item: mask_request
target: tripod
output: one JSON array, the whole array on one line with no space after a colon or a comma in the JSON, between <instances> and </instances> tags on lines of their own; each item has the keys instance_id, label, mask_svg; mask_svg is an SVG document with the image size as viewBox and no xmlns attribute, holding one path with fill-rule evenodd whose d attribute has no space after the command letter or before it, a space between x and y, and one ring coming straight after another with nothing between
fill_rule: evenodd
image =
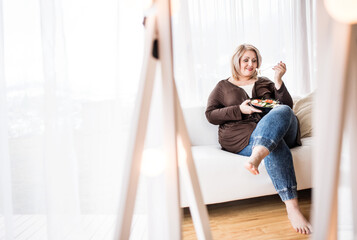
<instances>
[{"instance_id":1,"label":"tripod","mask_svg":"<svg viewBox=\"0 0 357 240\"><path fill-rule=\"evenodd\" d=\"M146 20L145 43L145 50L137 100L135 107L133 128L129 142L128 155L124 173L124 178L119 211L118 224L116 230L116 239L125 240L129 239L130 235L130 230L140 172L141 161L148 122L148 118L153 89L157 63L160 62L161 66L162 85L163 89L164 133L164 146L166 162L165 177L165 199L166 217L169 221L163 226L165 233L165 239L181 239L181 226L182 216L179 199L180 199L178 157L180 157L180 171L186 189L189 202L190 211L193 219L198 239L212 239L207 210L204 204L192 155L191 146L174 80L173 67L172 34L171 27L170 0L155 0L152 8L153 12ZM178 144L182 144L185 154L178 154Z\"/></svg>"}]
</instances>

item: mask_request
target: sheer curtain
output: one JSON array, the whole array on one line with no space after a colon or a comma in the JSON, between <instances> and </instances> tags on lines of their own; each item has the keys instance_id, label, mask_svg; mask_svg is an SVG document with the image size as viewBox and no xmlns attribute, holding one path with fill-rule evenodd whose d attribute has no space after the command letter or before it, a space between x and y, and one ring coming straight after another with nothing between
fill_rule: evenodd
<instances>
[{"instance_id":1,"label":"sheer curtain","mask_svg":"<svg viewBox=\"0 0 357 240\"><path fill-rule=\"evenodd\" d=\"M142 0L23 0L0 0L0 238L15 239L20 237L32 239L90 239L88 229L101 229L101 239L110 239L109 229L114 226L114 220L104 220L101 215L115 215L119 200L121 175L139 79L144 42L142 22L146 1ZM314 41L312 25L313 5L310 1L275 0L267 1L227 1L200 0L196 1L175 1L173 15L175 75L182 105L206 104L208 95L218 81L230 75L229 60L236 46L244 42L252 43L262 51L264 69L282 60L288 64L288 71L284 79L290 91L295 95L306 94L315 87L311 75L314 70L313 57ZM141 181L135 214L146 213L145 181ZM147 144L153 146L159 145L157 129L149 126ZM150 122L160 126L160 104L154 101L154 109L151 113ZM262 73L268 76L273 73L268 70ZM159 93L154 95L159 103ZM155 201L155 196L150 196L151 201ZM99 217L83 218L88 215Z\"/></svg>"},{"instance_id":2,"label":"sheer curtain","mask_svg":"<svg viewBox=\"0 0 357 240\"><path fill-rule=\"evenodd\" d=\"M175 74L181 98L184 106L197 105L205 105L209 94L217 82L230 76L230 59L235 49L239 44L248 43L255 45L261 52L263 60L261 70L263 75L273 80L273 72L270 67L283 60L287 65L287 72L283 79L292 95L304 95L312 91L316 87L312 75L315 70L314 59L315 50L314 41L314 0L297 1L293 0L270 0L234 1L199 0L197 1L182 1L178 12L174 16Z\"/></svg>"},{"instance_id":3,"label":"sheer curtain","mask_svg":"<svg viewBox=\"0 0 357 240\"><path fill-rule=\"evenodd\" d=\"M116 214L120 191L121 172L125 154L126 144L142 61L143 43L143 27L142 23L144 0L105 0L101 1L75 0L0 0L0 182L0 238L11 239L25 238L34 239L89 239L95 235L86 228L90 223L93 229L102 226L107 230L101 239L110 239L109 229L115 225L113 221L104 220L96 225L93 218L89 221L84 215L98 216ZM136 212L144 212L144 205L141 200Z\"/></svg>"}]
</instances>

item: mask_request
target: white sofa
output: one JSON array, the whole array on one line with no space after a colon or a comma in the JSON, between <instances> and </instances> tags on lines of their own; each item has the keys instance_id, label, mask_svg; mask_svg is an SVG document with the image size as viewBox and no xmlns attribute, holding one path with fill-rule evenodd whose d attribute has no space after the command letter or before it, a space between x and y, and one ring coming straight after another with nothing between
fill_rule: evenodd
<instances>
[{"instance_id":1,"label":"white sofa","mask_svg":"<svg viewBox=\"0 0 357 240\"><path fill-rule=\"evenodd\" d=\"M192 145L192 152L205 204L211 204L274 194L276 193L270 178L265 169L264 160L259 168L260 175L253 175L243 167L248 158L222 150L218 142L218 126L213 125L208 122L205 116L205 107L191 107L183 109L186 123L189 133ZM312 137L302 138L302 145L291 149L292 153L298 186L298 190L312 188L311 176L312 156ZM181 183L181 207L187 207L188 203L184 187Z\"/></svg>"}]
</instances>

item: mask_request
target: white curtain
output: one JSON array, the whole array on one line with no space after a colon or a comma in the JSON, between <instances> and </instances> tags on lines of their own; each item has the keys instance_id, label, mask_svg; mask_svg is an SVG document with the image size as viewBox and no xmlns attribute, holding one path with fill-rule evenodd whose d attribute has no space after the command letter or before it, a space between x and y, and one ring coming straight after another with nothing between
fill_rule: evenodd
<instances>
[{"instance_id":1,"label":"white curtain","mask_svg":"<svg viewBox=\"0 0 357 240\"><path fill-rule=\"evenodd\" d=\"M115 227L113 220L104 219L103 215L117 214L122 167L126 154L126 147L138 85L144 44L142 22L146 0L0 0L0 236L10 240L22 237L31 239L90 239L88 229L100 229L103 233ZM283 60L288 64L288 71L284 79L290 91L297 96L313 90L314 84L311 75L314 70L313 59L314 38L312 25L313 5L311 1L232 1L197 0L193 1L174 1L173 18L175 75L182 104L187 106L206 103L208 95L218 81L230 75L229 59L237 45L244 42L252 43L260 49L263 56L263 69ZM145 187L143 180L140 185L135 214L146 213ZM158 130L149 127L147 145L158 145ZM155 107L156 112L151 112L150 122L159 127L159 108ZM273 73L268 70L262 73L268 76ZM103 235L102 239L110 239L110 235Z\"/></svg>"},{"instance_id":2,"label":"white curtain","mask_svg":"<svg viewBox=\"0 0 357 240\"><path fill-rule=\"evenodd\" d=\"M143 9L144 5L142 0L105 0L101 1L85 0L1 0L0 5L0 238L11 239L27 238L32 239L90 239L92 231L84 228L92 224L92 228L98 228L103 225L109 235L101 239L110 239L110 228L114 228L114 222L104 219L96 225L93 217L90 221L83 216L92 215L116 215L120 191L121 172L125 154L126 144L140 71L143 48ZM141 201L136 213L144 211L144 205Z\"/></svg>"},{"instance_id":3,"label":"white curtain","mask_svg":"<svg viewBox=\"0 0 357 240\"><path fill-rule=\"evenodd\" d=\"M287 72L283 79L292 95L305 95L315 89L315 82L312 77L315 70L314 61L314 11L315 5L313 0L304 0L300 1L292 0L253 0L249 1L239 0L218 1L214 0L198 0L196 1L181 1L180 9L174 16L175 75L183 105L205 105L209 94L217 82L230 76L230 60L236 47L243 43L249 43L255 45L261 52L263 60L261 69L263 74L273 80L273 72L270 67L283 60L287 65Z\"/></svg>"}]
</instances>

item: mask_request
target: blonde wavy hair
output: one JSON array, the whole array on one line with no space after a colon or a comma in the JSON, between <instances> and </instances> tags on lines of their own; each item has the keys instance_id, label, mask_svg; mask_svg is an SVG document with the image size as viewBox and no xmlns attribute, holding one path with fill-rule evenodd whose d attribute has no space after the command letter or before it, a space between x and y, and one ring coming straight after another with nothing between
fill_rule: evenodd
<instances>
[{"instance_id":1,"label":"blonde wavy hair","mask_svg":"<svg viewBox=\"0 0 357 240\"><path fill-rule=\"evenodd\" d=\"M236 80L238 80L241 75L240 70L240 60L243 55L246 51L250 51L250 50L255 52L257 57L257 68L255 72L255 73L252 74L251 79L253 78L257 78L258 74L258 70L261 65L262 61L262 58L258 49L252 45L248 44L241 44L236 48L235 52L232 57L231 61L231 65L232 77Z\"/></svg>"}]
</instances>

